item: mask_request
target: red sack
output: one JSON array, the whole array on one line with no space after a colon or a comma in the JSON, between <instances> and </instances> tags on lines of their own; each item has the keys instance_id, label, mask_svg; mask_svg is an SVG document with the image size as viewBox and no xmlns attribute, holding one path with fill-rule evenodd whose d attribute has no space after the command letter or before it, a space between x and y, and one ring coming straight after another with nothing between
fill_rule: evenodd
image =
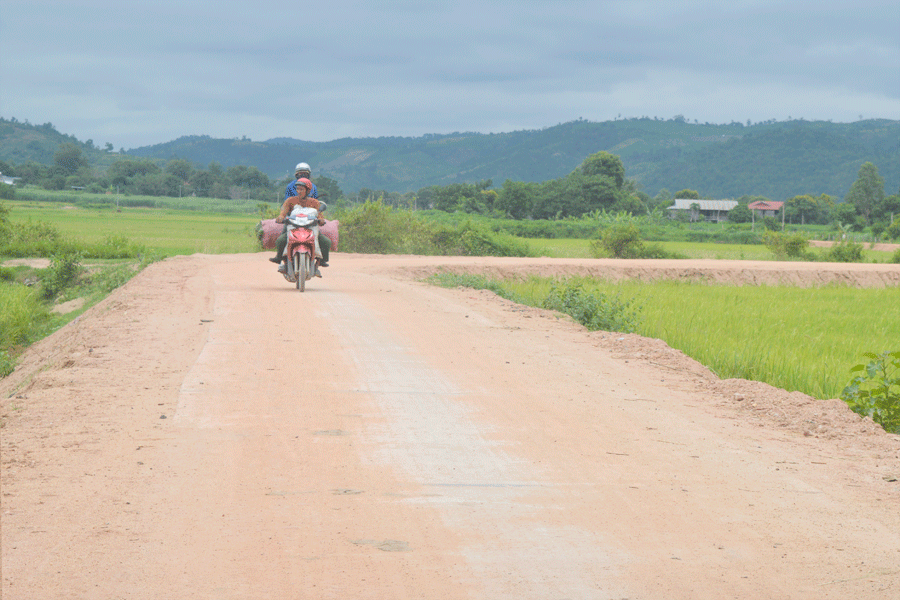
<instances>
[{"instance_id":1,"label":"red sack","mask_svg":"<svg viewBox=\"0 0 900 600\"><path fill-rule=\"evenodd\" d=\"M259 242L263 249L275 249L277 238L283 233L284 225L276 222L275 219L267 219L259 222L256 227L256 231Z\"/></svg>"},{"instance_id":2,"label":"red sack","mask_svg":"<svg viewBox=\"0 0 900 600\"><path fill-rule=\"evenodd\" d=\"M331 251L337 251L338 247L339 235L338 230L339 224L339 220L330 220L326 222L326 224L320 227L320 233L324 235L330 239L332 243Z\"/></svg>"}]
</instances>

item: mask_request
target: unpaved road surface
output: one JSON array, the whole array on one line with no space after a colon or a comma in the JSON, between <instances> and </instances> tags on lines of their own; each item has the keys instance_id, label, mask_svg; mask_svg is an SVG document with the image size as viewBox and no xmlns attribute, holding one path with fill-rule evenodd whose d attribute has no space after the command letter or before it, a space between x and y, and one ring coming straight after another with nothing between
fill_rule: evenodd
<instances>
[{"instance_id":1,"label":"unpaved road surface","mask_svg":"<svg viewBox=\"0 0 900 600\"><path fill-rule=\"evenodd\" d=\"M516 275L536 270L650 278L666 275L722 281L817 283L830 279L861 285L898 285L898 265L782 265L770 263L444 259L336 255L331 268L302 295L275 274L266 254L179 257L152 266L71 324L29 350L16 372L2 380L2 598L9 600L86 599L517 599L557 600L900 599L900 441L835 401L821 401L746 381L722 381L658 340L586 330L548 312L516 306L485 292L433 288L415 279L439 266Z\"/></svg>"}]
</instances>

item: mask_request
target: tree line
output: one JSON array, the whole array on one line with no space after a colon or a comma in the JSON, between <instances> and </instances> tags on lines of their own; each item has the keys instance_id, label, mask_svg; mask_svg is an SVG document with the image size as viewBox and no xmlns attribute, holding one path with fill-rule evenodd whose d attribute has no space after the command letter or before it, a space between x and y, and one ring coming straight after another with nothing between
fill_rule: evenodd
<instances>
[{"instance_id":1,"label":"tree line","mask_svg":"<svg viewBox=\"0 0 900 600\"><path fill-rule=\"evenodd\" d=\"M172 159L161 166L159 161L145 158L122 157L111 164L104 170L94 167L77 144L67 142L60 145L50 165L30 161L15 165L0 160L0 173L6 176L18 178L18 185L32 185L50 190L76 189L94 193L115 193L134 196L201 197L224 199L251 199L263 202L280 202L291 177L274 180L254 166L237 165L226 169L216 162L212 162L205 168L198 168L186 159ZM321 199L337 199L344 196L336 181L327 177L314 177ZM0 186L0 192L7 196L14 192L9 186Z\"/></svg>"},{"instance_id":2,"label":"tree line","mask_svg":"<svg viewBox=\"0 0 900 600\"><path fill-rule=\"evenodd\" d=\"M427 209L507 218L547 220L577 218L599 211L639 215L665 211L675 198L702 199L697 190L683 189L673 194L664 188L651 198L636 181L627 178L621 157L603 150L590 155L572 172L562 177L542 182L505 181L499 189L494 189L492 180L427 186L415 192L400 193L364 188L346 198L337 181L325 176L314 177L321 199L338 204L356 204L379 199L388 205L416 210ZM118 193L127 195L180 197L193 196L226 199L251 199L263 202L280 202L291 176L274 181L256 167L241 165L225 168L213 161L204 170L185 159L172 159L161 166L159 162L148 158L121 157L103 170L93 167L78 144L67 142L60 145L50 166L31 161L16 166L0 161L0 173L19 178L19 183L55 190L75 188L97 193ZM873 163L865 162L859 170L857 178L844 200L823 193L797 195L785 201L783 219L790 224L837 224L858 231L869 228L877 238L884 232L894 233L898 227L891 229L900 214L900 194L886 195L883 180ZM729 213L728 220L733 223L750 222L753 217L748 206L751 202L771 200L762 196L745 195L738 198L738 206ZM0 186L0 197L13 193L9 186Z\"/></svg>"},{"instance_id":3,"label":"tree line","mask_svg":"<svg viewBox=\"0 0 900 600\"><path fill-rule=\"evenodd\" d=\"M518 219L555 219L578 218L598 211L639 215L663 212L677 199L711 199L692 189L683 189L673 193L664 188L652 197L641 190L638 183L625 177L625 171L621 158L602 150L589 156L571 173L563 177L539 183L506 180L499 189L493 189L492 180L424 187L416 193L402 193L364 189L353 200L360 202L380 198L387 204L403 208L428 209ZM896 225L889 233L900 238L900 192L890 195L885 194L884 181L873 162L865 162L859 170L857 178L844 200L824 193L797 195L784 201L784 222L792 224L836 224L858 232L869 228L877 238ZM734 223L748 223L755 218L748 205L760 201L771 202L770 198L757 195L744 195L736 199L739 205L728 214L728 221ZM691 220L691 213L679 213L673 218Z\"/></svg>"}]
</instances>

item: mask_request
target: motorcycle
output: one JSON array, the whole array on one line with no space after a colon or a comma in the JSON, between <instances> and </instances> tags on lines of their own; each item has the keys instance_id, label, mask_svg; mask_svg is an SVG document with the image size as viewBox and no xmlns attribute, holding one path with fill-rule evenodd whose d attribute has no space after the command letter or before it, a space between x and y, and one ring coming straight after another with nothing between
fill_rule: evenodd
<instances>
[{"instance_id":1,"label":"motorcycle","mask_svg":"<svg viewBox=\"0 0 900 600\"><path fill-rule=\"evenodd\" d=\"M305 291L306 281L315 276L318 270L319 259L317 255L318 221L319 211L313 208L296 207L285 220L287 224L287 243L284 256L285 266L283 273L286 280L295 284L300 293Z\"/></svg>"}]
</instances>

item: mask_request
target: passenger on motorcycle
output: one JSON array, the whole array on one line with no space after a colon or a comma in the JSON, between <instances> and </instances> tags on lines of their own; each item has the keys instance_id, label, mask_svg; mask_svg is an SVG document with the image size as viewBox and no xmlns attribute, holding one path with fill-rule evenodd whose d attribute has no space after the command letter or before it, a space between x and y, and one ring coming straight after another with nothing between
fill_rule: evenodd
<instances>
[{"instance_id":1,"label":"passenger on motorcycle","mask_svg":"<svg viewBox=\"0 0 900 600\"><path fill-rule=\"evenodd\" d=\"M310 167L307 163L301 162L296 165L295 170L295 180L287 185L284 200L297 195L297 180L304 178L311 181L311 171ZM312 198L318 199L317 186L312 184L308 195Z\"/></svg>"}]
</instances>

